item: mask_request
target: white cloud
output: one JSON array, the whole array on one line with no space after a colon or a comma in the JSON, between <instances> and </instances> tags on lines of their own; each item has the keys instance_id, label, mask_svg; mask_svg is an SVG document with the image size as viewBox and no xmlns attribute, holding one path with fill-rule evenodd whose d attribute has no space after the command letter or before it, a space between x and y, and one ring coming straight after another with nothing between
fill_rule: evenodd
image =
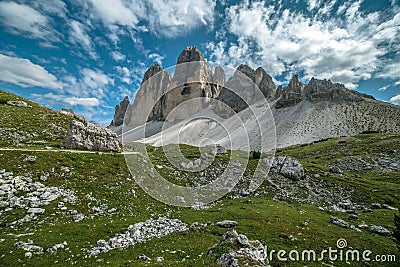
<instances>
[{"instance_id":1,"label":"white cloud","mask_svg":"<svg viewBox=\"0 0 400 267\"><path fill-rule=\"evenodd\" d=\"M98 99L93 97L91 98L70 97L69 97L67 97L63 99L64 102L72 106L76 105L89 106L89 107L98 106L99 104L100 103Z\"/></svg>"},{"instance_id":2,"label":"white cloud","mask_svg":"<svg viewBox=\"0 0 400 267\"><path fill-rule=\"evenodd\" d=\"M36 10L26 5L20 4L13 2L9 1L7 2L0 2L0 21L2 25L4 25L7 30L13 34L22 35L31 38L35 38L54 41L58 40L57 34L50 24L48 18Z\"/></svg>"},{"instance_id":3,"label":"white cloud","mask_svg":"<svg viewBox=\"0 0 400 267\"><path fill-rule=\"evenodd\" d=\"M80 45L92 58L97 59L97 55L95 51L94 45L90 37L87 32L87 27L81 23L75 20L71 20L69 23L70 28L69 35L69 40L74 44Z\"/></svg>"},{"instance_id":4,"label":"white cloud","mask_svg":"<svg viewBox=\"0 0 400 267\"><path fill-rule=\"evenodd\" d=\"M48 0L34 0L36 1L28 0L18 0L21 2L27 5L29 5L37 10L40 10L48 14L60 16L59 17L65 18L67 12L67 8L65 3L61 0L51 0L50 4Z\"/></svg>"},{"instance_id":5,"label":"white cloud","mask_svg":"<svg viewBox=\"0 0 400 267\"><path fill-rule=\"evenodd\" d=\"M388 89L391 85L386 85L381 87L377 90L381 91L384 91Z\"/></svg>"},{"instance_id":6,"label":"white cloud","mask_svg":"<svg viewBox=\"0 0 400 267\"><path fill-rule=\"evenodd\" d=\"M114 60L117 61L124 61L126 58L126 56L118 51L111 51L111 55Z\"/></svg>"},{"instance_id":7,"label":"white cloud","mask_svg":"<svg viewBox=\"0 0 400 267\"><path fill-rule=\"evenodd\" d=\"M152 60L160 65L162 65L162 61L164 58L164 57L156 53L152 53L148 55L148 58Z\"/></svg>"},{"instance_id":8,"label":"white cloud","mask_svg":"<svg viewBox=\"0 0 400 267\"><path fill-rule=\"evenodd\" d=\"M397 95L393 97L390 99L390 102L396 105L400 105L400 95Z\"/></svg>"},{"instance_id":9,"label":"white cloud","mask_svg":"<svg viewBox=\"0 0 400 267\"><path fill-rule=\"evenodd\" d=\"M97 0L90 0L91 7L87 7L91 17L102 21L109 31L108 37L116 44L119 42L119 35L124 34L150 31L155 34L171 38L184 35L192 30L204 25L213 27L214 17L214 9L216 5L215 0L201 0L193 1L179 0L175 1L167 0L140 1L128 0L124 1L120 0L109 1Z\"/></svg>"},{"instance_id":10,"label":"white cloud","mask_svg":"<svg viewBox=\"0 0 400 267\"><path fill-rule=\"evenodd\" d=\"M308 10L312 10L319 7L321 5L322 1L323 0L307 0Z\"/></svg>"},{"instance_id":11,"label":"white cloud","mask_svg":"<svg viewBox=\"0 0 400 267\"><path fill-rule=\"evenodd\" d=\"M31 97L38 99L40 101L44 101L48 102L48 100L52 100L51 103L53 105L63 103L67 104L71 106L75 106L77 105L87 107L94 107L99 105L100 103L99 99L95 98L96 97L85 98L73 96L69 96L61 94L58 94L49 93L45 94L31 94Z\"/></svg>"},{"instance_id":12,"label":"white cloud","mask_svg":"<svg viewBox=\"0 0 400 267\"><path fill-rule=\"evenodd\" d=\"M110 84L114 84L114 80L109 77L109 76L105 74L100 70L95 70L84 68L81 72L83 79L82 77L82 82L88 87L92 89L97 89L105 86Z\"/></svg>"},{"instance_id":13,"label":"white cloud","mask_svg":"<svg viewBox=\"0 0 400 267\"><path fill-rule=\"evenodd\" d=\"M388 64L384 66L382 70L378 75L378 77L383 78L399 79L400 77L400 64L399 62L395 62L395 63Z\"/></svg>"},{"instance_id":14,"label":"white cloud","mask_svg":"<svg viewBox=\"0 0 400 267\"><path fill-rule=\"evenodd\" d=\"M63 85L56 77L41 66L33 63L28 59L19 58L0 54L0 80L4 82L12 83L18 85L22 87L31 87L36 86L55 89L62 89Z\"/></svg>"},{"instance_id":15,"label":"white cloud","mask_svg":"<svg viewBox=\"0 0 400 267\"><path fill-rule=\"evenodd\" d=\"M138 22L139 21L137 17L132 11L125 3L125 1L119 0L108 1L100 0L90 0L90 1L97 12L96 11L96 15L106 24L114 24L128 26L135 27Z\"/></svg>"},{"instance_id":16,"label":"white cloud","mask_svg":"<svg viewBox=\"0 0 400 267\"><path fill-rule=\"evenodd\" d=\"M214 18L214 9L216 4L214 0L199 0L193 1L179 0L175 1L165 0L152 0L154 1L149 1L150 5L148 12L147 17L151 31L167 37L174 37L182 35L202 25L206 25L213 26Z\"/></svg>"},{"instance_id":17,"label":"white cloud","mask_svg":"<svg viewBox=\"0 0 400 267\"><path fill-rule=\"evenodd\" d=\"M322 13L328 13L332 11L334 1L327 2L323 6L321 1L308 1L310 9L316 9L321 5L323 10L307 17L307 14L289 10L282 10L263 1L247 2L229 7L226 12L227 24L226 30L237 37L236 41L229 43L222 41L209 43L207 48L216 48L210 55L211 60L224 64L236 66L242 62L251 66L263 66L271 75L281 75L285 72L295 72L304 71L305 75L304 79L315 77L343 83L350 88L356 88L359 80L368 79L382 67L382 56L388 53L397 51L400 43L400 15L376 12L365 14L360 10L361 1L350 2L341 12L344 17L338 17L333 14L322 16ZM398 76L398 69L389 65L383 75L393 77Z\"/></svg>"}]
</instances>

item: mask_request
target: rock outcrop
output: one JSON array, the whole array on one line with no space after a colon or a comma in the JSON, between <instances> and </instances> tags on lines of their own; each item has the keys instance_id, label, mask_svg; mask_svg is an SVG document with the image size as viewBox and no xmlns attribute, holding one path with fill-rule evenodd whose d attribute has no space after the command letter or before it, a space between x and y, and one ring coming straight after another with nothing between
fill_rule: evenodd
<instances>
[{"instance_id":1,"label":"rock outcrop","mask_svg":"<svg viewBox=\"0 0 400 267\"><path fill-rule=\"evenodd\" d=\"M211 248L208 252L208 256L216 256L216 264L226 267L247 266L269 266L268 255L266 248L260 241L256 240L249 240L246 236L242 234L238 234L235 230L230 230L223 235L218 243Z\"/></svg>"},{"instance_id":2,"label":"rock outcrop","mask_svg":"<svg viewBox=\"0 0 400 267\"><path fill-rule=\"evenodd\" d=\"M129 103L129 98L128 96L124 96L126 97L121 101L119 105L116 105L115 110L114 117L111 123L111 126L115 126L115 127L119 126L123 124L126 111L129 106L130 102Z\"/></svg>"},{"instance_id":3,"label":"rock outcrop","mask_svg":"<svg viewBox=\"0 0 400 267\"><path fill-rule=\"evenodd\" d=\"M120 144L116 134L110 130L90 123L85 124L81 122L73 120L71 121L68 129L67 134L63 141L61 146L66 148L75 149L91 150L98 151L102 151L106 152L111 151L117 152L120 151Z\"/></svg>"}]
</instances>

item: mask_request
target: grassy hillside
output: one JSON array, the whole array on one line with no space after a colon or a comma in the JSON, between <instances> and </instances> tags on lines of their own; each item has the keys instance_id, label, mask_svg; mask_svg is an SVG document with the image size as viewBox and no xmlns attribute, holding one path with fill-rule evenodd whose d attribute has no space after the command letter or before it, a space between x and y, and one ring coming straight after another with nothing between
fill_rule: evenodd
<instances>
[{"instance_id":1,"label":"grassy hillside","mask_svg":"<svg viewBox=\"0 0 400 267\"><path fill-rule=\"evenodd\" d=\"M338 194L324 201L318 197L307 199L303 190L304 182L285 180L282 176L272 174L254 194L240 199L232 193L211 205L208 209L198 210L168 206L153 199L141 190L129 174L123 154L95 154L45 151L41 152L25 151L0 151L0 170L12 171L14 176L30 177L48 187L53 186L71 190L76 198L74 203L67 202L60 198L43 207L46 212L37 216L37 220L20 224L11 224L25 215L25 209L16 208L7 211L6 207L0 208L0 266L22 265L35 266L69 266L73 264L79 266L215 266L215 257L207 255L207 250L216 243L227 230L215 226L216 222L223 220L234 220L239 223L234 229L252 239L257 239L271 250L312 249L320 251L329 247L335 248L338 238L345 238L351 248L362 250L370 249L375 254L396 254L397 263L385 263L384 266L398 266L400 255L391 237L381 236L364 229L360 232L328 223L332 215L355 225L364 222L368 225L380 225L392 231L395 211L387 209L375 209L369 212L358 211L358 219L351 220L348 213L330 210L328 202L337 202L344 195L357 204L385 203L395 206L399 204L400 172L381 168L375 159L389 159L399 163L400 135L380 134L370 134L328 140L321 142L279 150L276 154L294 156L300 160L306 170L308 190L338 190ZM115 250L89 257L89 251L99 239L107 240L119 233L124 232L129 225L161 216L178 219L189 225L195 222L212 224L202 229L192 229L141 243L123 250ZM161 166L160 171L168 180L183 184L191 184L201 176L198 172L192 174L178 173L169 164L160 149L148 147L152 164ZM33 254L31 258L25 256L25 251L13 245L18 241L30 240L44 249L65 241L69 244L55 253ZM280 262L276 260L270 263L275 266L320 266L320 263L308 263ZM189 158L199 157L198 148L182 146L184 154ZM228 158L229 154L217 156L216 166L223 168ZM249 176L258 161L251 159L244 177ZM115 208L115 211L96 212L92 207L106 205L108 210ZM72 209L85 216L83 220L75 223ZM142 253L153 259L150 263L136 259ZM341 174L330 172L332 165L342 169ZM333 266L349 266L347 262L335 262ZM137 166L143 173L147 172L138 159ZM371 169L365 170L360 160L371 165ZM24 161L28 156L36 156L35 162ZM371 262L369 266L383 266L382 263ZM163 262L156 262L155 257L163 257ZM64 202L66 209L60 208L60 201ZM279 181L279 189L271 183ZM353 262L351 266L365 266ZM323 205L324 211L318 208ZM21 191L17 194L27 194Z\"/></svg>"},{"instance_id":2,"label":"grassy hillside","mask_svg":"<svg viewBox=\"0 0 400 267\"><path fill-rule=\"evenodd\" d=\"M66 133L69 123L72 119L72 117L46 108L36 103L10 93L0 90L0 112L1 116L0 125L0 147L41 147L50 146L59 147ZM23 101L32 107L28 108L6 105L7 101Z\"/></svg>"}]
</instances>

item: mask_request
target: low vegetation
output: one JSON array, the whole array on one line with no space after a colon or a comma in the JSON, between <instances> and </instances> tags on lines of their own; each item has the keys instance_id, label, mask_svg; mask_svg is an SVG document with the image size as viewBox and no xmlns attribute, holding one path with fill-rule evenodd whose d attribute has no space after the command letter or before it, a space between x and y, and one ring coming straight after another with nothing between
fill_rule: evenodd
<instances>
[{"instance_id":1,"label":"low vegetation","mask_svg":"<svg viewBox=\"0 0 400 267\"><path fill-rule=\"evenodd\" d=\"M11 224L24 216L25 211L21 209L6 211L6 207L0 208L0 265L59 266L215 266L215 256L208 256L207 252L227 230L216 226L216 222L223 220L234 220L239 223L235 228L237 232L268 246L269 250L313 249L319 251L335 246L338 238L345 238L349 246L360 251L371 250L375 254L395 255L399 261L400 254L393 239L363 230L359 232L329 223L331 215L354 224L381 225L398 235L398 217L395 224L393 218L398 211L387 209L375 209L371 212L359 212L356 220L349 219L350 215L324 206L324 210L320 209L317 203L300 203L292 197L273 199L275 190L266 180L254 194L244 197L231 193L202 210L169 206L151 198L136 184L125 163L124 155L116 153L83 153L44 151L32 151L28 149L23 151L12 151L0 150L0 168L14 173L14 177L19 176L31 177L33 182L38 181L47 186L55 186L72 190L77 198L76 203L66 203L67 212L58 207L61 198L44 207L46 212L37 216L37 220L21 224ZM399 160L400 135L380 134L364 134L357 136L326 140L322 142L277 150L277 155L288 155L299 159L305 168L306 174L327 189L333 184L355 192L349 198L355 203L368 206L375 202L399 206L400 178L399 172L381 168L353 171L344 167L350 164L355 168L359 158L367 162L371 156L371 162L376 158L389 158ZM175 233L141 243L123 250L114 250L94 256L89 256L89 251L99 239L107 240L119 233L125 232L129 225L161 216L177 219L189 225L195 222L212 223L201 229L192 228L188 231ZM147 146L152 165L162 166L155 169L169 180L177 184L188 185L195 183L200 174L177 173L167 160L162 148ZM31 258L25 256L26 251L15 247L16 242L30 240L45 249L65 241L69 244L55 253L33 254ZM188 159L193 160L201 156L200 149L183 145L182 152ZM271 262L272 266L320 266L320 263L297 262L283 263L275 259ZM231 152L217 155L214 166L223 168L228 160ZM250 176L259 160L250 158L244 177ZM83 220L75 222L68 210L75 210L85 216ZM143 253L153 260L149 263L136 258ZM106 212L96 212L92 207L107 205ZM334 173L329 169L333 166L338 166L342 173ZM335 262L335 266L348 266L347 262ZM34 161L24 161L28 156L36 156ZM391 262L385 266L397 266L398 262ZM163 258L161 262L156 261L157 256ZM138 160L137 168L143 168ZM371 262L370 266L382 266Z\"/></svg>"}]
</instances>

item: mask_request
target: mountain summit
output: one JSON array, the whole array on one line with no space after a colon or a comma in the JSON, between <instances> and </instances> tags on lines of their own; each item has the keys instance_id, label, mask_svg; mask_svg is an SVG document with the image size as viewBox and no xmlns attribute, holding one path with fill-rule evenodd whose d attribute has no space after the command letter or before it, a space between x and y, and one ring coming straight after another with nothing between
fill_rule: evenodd
<instances>
[{"instance_id":1,"label":"mountain summit","mask_svg":"<svg viewBox=\"0 0 400 267\"><path fill-rule=\"evenodd\" d=\"M204 120L195 124L185 124L185 129L196 128L185 137L181 137L181 120L207 113L228 120L234 113L239 114L240 120L251 133L256 124L264 134L273 134L268 131L276 131L276 140L278 148L340 136L348 136L367 131L382 132L400 132L400 107L376 100L371 96L347 89L343 84L333 83L329 80L320 80L313 77L306 85L300 81L298 75L294 75L287 86L279 85L277 89L273 79L261 66L255 70L244 64L239 65L228 80L223 68L217 65L213 73L197 46L188 46L179 55L173 75L158 65L151 66L146 72L132 105L128 107L124 125L135 127L145 124L153 130L147 131L145 136L138 135L143 142L160 145L160 132L167 123L169 128L164 131L164 142L176 142L176 137L179 136L179 142L195 145L192 141L205 136L216 139L220 144L228 146L229 141L220 133L226 131L225 127L233 131L240 125L233 121L228 126L206 127L203 123L210 124L212 120ZM115 124L116 116L111 128L115 131L122 133L121 124ZM233 142L233 148L241 149L243 144ZM267 105L274 118L264 112ZM229 112L221 111L221 107L229 108ZM123 109L117 108L119 119ZM255 121L255 115L265 119ZM257 141L250 140L250 146ZM261 133L254 136L256 140Z\"/></svg>"}]
</instances>

